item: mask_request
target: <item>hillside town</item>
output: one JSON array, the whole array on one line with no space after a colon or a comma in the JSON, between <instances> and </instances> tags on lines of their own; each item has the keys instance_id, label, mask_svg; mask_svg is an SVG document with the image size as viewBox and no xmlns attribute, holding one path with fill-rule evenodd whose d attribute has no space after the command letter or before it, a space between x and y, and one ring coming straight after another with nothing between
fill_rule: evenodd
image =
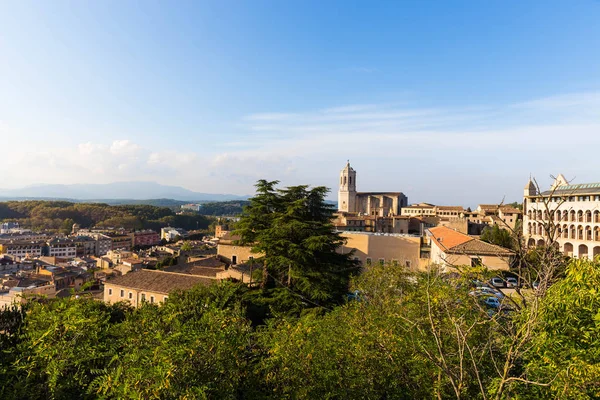
<instances>
[{"instance_id":1,"label":"hillside town","mask_svg":"<svg viewBox=\"0 0 600 400\"><path fill-rule=\"evenodd\" d=\"M357 191L357 173L348 162L340 173L337 211L332 215L331 224L345 242L336 251L350 255L364 268L374 265L400 265L414 271L435 271L451 274L459 265L482 266L504 278L510 278L515 266L515 251L480 239L483 232L494 227L513 233L518 230L529 247L543 245L548 235L552 235L565 255L577 258L600 256L600 215L597 209L600 202L598 184L569 185L561 174L548 191L539 192L530 179L525 187L522 204L481 204L474 210L457 205L409 204L407 195L399 191L367 193ZM253 285L257 284L254 272L263 254L254 252L251 245L240 244L240 236L234 232L237 216L215 226L213 234L190 240L190 233L181 228L165 227L158 232L151 230L106 229L73 225L70 234L49 234L21 228L14 222L3 222L0 237L0 307L6 307L33 299L86 295L107 302L127 301L136 306L144 301L159 303L167 299L170 292L222 280L234 280ZM556 221L556 229L553 233L542 227L549 221ZM182 209L189 211L191 205L182 205Z\"/></svg>"}]
</instances>

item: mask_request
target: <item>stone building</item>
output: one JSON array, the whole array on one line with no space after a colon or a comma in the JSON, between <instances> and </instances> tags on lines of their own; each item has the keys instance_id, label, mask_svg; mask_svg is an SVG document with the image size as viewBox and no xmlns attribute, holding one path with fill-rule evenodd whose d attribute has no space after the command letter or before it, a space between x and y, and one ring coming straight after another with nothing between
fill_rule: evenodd
<instances>
[{"instance_id":1,"label":"stone building","mask_svg":"<svg viewBox=\"0 0 600 400\"><path fill-rule=\"evenodd\" d=\"M140 306L143 302L154 303L162 303L167 299L169 294L175 291L182 290L188 290L197 285L209 285L216 282L216 279L186 274L143 269L139 271L130 273L122 276L107 280L104 286L104 301L110 304L122 301L129 302L132 306L136 307Z\"/></svg>"},{"instance_id":2,"label":"stone building","mask_svg":"<svg viewBox=\"0 0 600 400\"><path fill-rule=\"evenodd\" d=\"M515 253L508 249L488 243L482 241L444 226L427 229L427 236L430 241L430 260L433 265L439 266L441 272L455 272L454 267L463 266L472 266L481 265L486 267L491 270L509 270L514 259Z\"/></svg>"},{"instance_id":3,"label":"stone building","mask_svg":"<svg viewBox=\"0 0 600 400\"><path fill-rule=\"evenodd\" d=\"M352 168L348 162L340 174L340 183L338 195L338 211L358 214L384 217L396 215L400 215L401 208L407 206L408 202L408 198L401 192L356 192L356 171Z\"/></svg>"},{"instance_id":4,"label":"stone building","mask_svg":"<svg viewBox=\"0 0 600 400\"><path fill-rule=\"evenodd\" d=\"M529 246L543 245L553 238L565 255L582 258L600 256L600 183L578 184L570 185L561 173L556 179L549 190L539 193L534 183L530 179L524 189L523 212L524 217L523 232ZM548 234L554 235L551 239Z\"/></svg>"}]
</instances>

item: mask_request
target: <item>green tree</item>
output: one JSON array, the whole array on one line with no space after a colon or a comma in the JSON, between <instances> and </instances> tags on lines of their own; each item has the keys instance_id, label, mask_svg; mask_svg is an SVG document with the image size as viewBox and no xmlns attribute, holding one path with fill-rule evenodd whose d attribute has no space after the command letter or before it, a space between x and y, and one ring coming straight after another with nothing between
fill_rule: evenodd
<instances>
[{"instance_id":1,"label":"green tree","mask_svg":"<svg viewBox=\"0 0 600 400\"><path fill-rule=\"evenodd\" d=\"M588 399L600 399L600 297L597 292L600 285L600 258L595 261L580 259L572 259L568 265L565 278L551 286L541 304L539 312L540 322L534 331L532 349L526 356L526 369L529 380L542 384L527 386L516 384L513 393L528 393L533 398Z\"/></svg>"},{"instance_id":2,"label":"green tree","mask_svg":"<svg viewBox=\"0 0 600 400\"><path fill-rule=\"evenodd\" d=\"M509 230L501 228L496 224L491 227L486 227L483 231L480 237L481 240L486 242L510 249L515 249L516 245L515 240L512 234Z\"/></svg>"},{"instance_id":3,"label":"green tree","mask_svg":"<svg viewBox=\"0 0 600 400\"><path fill-rule=\"evenodd\" d=\"M277 181L270 182L262 180L256 184L257 194L250 201L250 205L245 208L235 232L241 236L240 244L251 245L255 253L265 255L256 260L264 264L262 281L263 287L269 286L289 290L303 300L315 305L337 304L346 295L350 277L357 272L357 265L352 259L350 254L341 254L336 251L345 241L335 230L330 222L334 207L324 202L328 189L324 187L317 187L310 189L306 186L295 186L280 190L276 189Z\"/></svg>"}]
</instances>

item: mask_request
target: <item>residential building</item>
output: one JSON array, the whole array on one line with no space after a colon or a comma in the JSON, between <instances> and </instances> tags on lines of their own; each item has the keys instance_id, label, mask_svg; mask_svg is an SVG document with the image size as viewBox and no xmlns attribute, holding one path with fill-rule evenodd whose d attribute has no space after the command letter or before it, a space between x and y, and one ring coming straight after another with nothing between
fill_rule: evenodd
<instances>
[{"instance_id":1,"label":"residential building","mask_svg":"<svg viewBox=\"0 0 600 400\"><path fill-rule=\"evenodd\" d=\"M41 256L46 244L44 241L22 240L4 239L0 239L0 254L5 254L22 258L29 257L37 257Z\"/></svg>"},{"instance_id":2,"label":"residential building","mask_svg":"<svg viewBox=\"0 0 600 400\"><path fill-rule=\"evenodd\" d=\"M569 184L561 173L555 180L549 190L539 193L534 183L530 179L525 187L523 205L523 234L529 246L543 245L553 240L558 244L558 248L566 255L581 258L588 258L600 256L600 183L574 184Z\"/></svg>"},{"instance_id":3,"label":"residential building","mask_svg":"<svg viewBox=\"0 0 600 400\"><path fill-rule=\"evenodd\" d=\"M133 244L133 240L129 233L123 232L112 232L105 235L110 238L111 242L111 250L131 250Z\"/></svg>"},{"instance_id":4,"label":"residential building","mask_svg":"<svg viewBox=\"0 0 600 400\"><path fill-rule=\"evenodd\" d=\"M454 272L453 267L466 266L475 266L479 265L484 266L491 270L509 270L515 257L514 251L482 241L444 226L441 226L427 229L427 235L430 245L430 264L439 266L441 272Z\"/></svg>"},{"instance_id":5,"label":"residential building","mask_svg":"<svg viewBox=\"0 0 600 400\"><path fill-rule=\"evenodd\" d=\"M160 234L161 239L164 239L168 241L171 241L179 237L183 238L186 234L186 231L182 229L178 228L168 227L163 227L165 228L161 228L161 236Z\"/></svg>"},{"instance_id":6,"label":"residential building","mask_svg":"<svg viewBox=\"0 0 600 400\"><path fill-rule=\"evenodd\" d=\"M71 238L75 244L77 257L81 257L96 256L98 252L98 241L92 237L86 236L76 236Z\"/></svg>"},{"instance_id":7,"label":"residential building","mask_svg":"<svg viewBox=\"0 0 600 400\"><path fill-rule=\"evenodd\" d=\"M230 233L230 231L228 225L222 225L220 224L215 226L215 237L217 238L221 238Z\"/></svg>"},{"instance_id":8,"label":"residential building","mask_svg":"<svg viewBox=\"0 0 600 400\"><path fill-rule=\"evenodd\" d=\"M254 259L262 256L262 254L253 253L250 246L236 244L236 242L241 237L228 234L219 241L217 249L217 253L218 257L227 263L227 264L234 265L246 263Z\"/></svg>"},{"instance_id":9,"label":"residential building","mask_svg":"<svg viewBox=\"0 0 600 400\"><path fill-rule=\"evenodd\" d=\"M401 192L357 192L356 171L352 168L348 162L340 174L340 182L338 194L338 212L358 213L362 215L380 216L380 217L396 215L400 215L401 208L407 206L408 202L408 198Z\"/></svg>"},{"instance_id":10,"label":"residential building","mask_svg":"<svg viewBox=\"0 0 600 400\"><path fill-rule=\"evenodd\" d=\"M340 235L346 239L346 243L337 250L341 253L346 254L353 251L355 260L360 261L363 266L388 263L401 265L414 270L419 269L420 265L421 237L416 235L400 234L384 234L360 232L344 232Z\"/></svg>"},{"instance_id":11,"label":"residential building","mask_svg":"<svg viewBox=\"0 0 600 400\"><path fill-rule=\"evenodd\" d=\"M170 293L179 290L188 290L197 285L208 285L216 282L216 279L186 274L143 269L138 271L129 273L125 275L108 279L104 285L104 301L111 304L122 301L129 302L132 306L136 307L140 306L143 302L154 303L163 303L168 297Z\"/></svg>"},{"instance_id":12,"label":"residential building","mask_svg":"<svg viewBox=\"0 0 600 400\"><path fill-rule=\"evenodd\" d=\"M160 243L160 236L157 232L150 230L143 230L141 231L137 231L132 233L133 241L133 246L152 246L156 245Z\"/></svg>"},{"instance_id":13,"label":"residential building","mask_svg":"<svg viewBox=\"0 0 600 400\"><path fill-rule=\"evenodd\" d=\"M48 241L47 245L47 255L51 257L73 258L77 256L77 247L75 241L69 238L55 238Z\"/></svg>"}]
</instances>

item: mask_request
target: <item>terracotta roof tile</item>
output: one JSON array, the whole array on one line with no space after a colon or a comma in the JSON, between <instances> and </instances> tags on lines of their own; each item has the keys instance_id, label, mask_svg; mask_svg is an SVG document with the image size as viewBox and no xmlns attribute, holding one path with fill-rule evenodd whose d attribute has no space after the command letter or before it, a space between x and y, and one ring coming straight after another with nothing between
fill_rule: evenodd
<instances>
[{"instance_id":1,"label":"terracotta roof tile","mask_svg":"<svg viewBox=\"0 0 600 400\"><path fill-rule=\"evenodd\" d=\"M129 273L106 281L106 284L109 284L122 287L161 293L167 294L177 290L187 290L199 284L208 285L218 281L214 279L210 278L178 273L150 270L145 269L138 271Z\"/></svg>"},{"instance_id":2,"label":"terracotta roof tile","mask_svg":"<svg viewBox=\"0 0 600 400\"><path fill-rule=\"evenodd\" d=\"M458 245L475 239L469 236L444 226L437 226L439 227L429 228L429 232L431 233L432 237L432 242L435 243L439 247L443 249L450 249Z\"/></svg>"},{"instance_id":3,"label":"terracotta roof tile","mask_svg":"<svg viewBox=\"0 0 600 400\"><path fill-rule=\"evenodd\" d=\"M514 254L514 252L508 249L482 241L477 239L472 240L455 246L448 251L448 253L458 254L481 255L487 255L508 256Z\"/></svg>"}]
</instances>

